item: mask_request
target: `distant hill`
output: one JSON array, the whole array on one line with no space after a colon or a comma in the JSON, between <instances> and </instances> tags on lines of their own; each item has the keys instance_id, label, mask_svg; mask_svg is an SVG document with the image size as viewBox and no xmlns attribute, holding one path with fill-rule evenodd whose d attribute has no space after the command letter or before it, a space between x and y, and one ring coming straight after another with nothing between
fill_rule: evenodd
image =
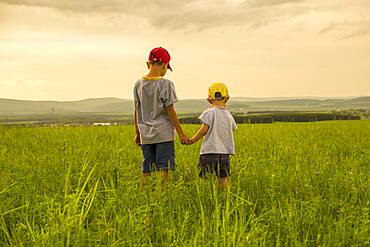
<instances>
[{"instance_id":1,"label":"distant hill","mask_svg":"<svg viewBox=\"0 0 370 247\"><path fill-rule=\"evenodd\" d=\"M11 115L56 114L79 113L110 113L131 114L133 111L133 100L114 98L95 98L76 101L34 101L7 99L0 99L0 115ZM244 98L240 97L231 99L228 106L231 111L238 112L263 111L322 110L327 110L364 109L370 109L370 96L363 96L365 97L347 98L274 98ZM181 113L198 113L209 107L208 102L204 99L189 99L187 100L180 100L176 105L177 111Z\"/></svg>"},{"instance_id":2,"label":"distant hill","mask_svg":"<svg viewBox=\"0 0 370 247\"><path fill-rule=\"evenodd\" d=\"M92 99L94 98L77 101L30 101L22 100L4 99L0 99L0 114L22 114L26 115L33 114L47 114L68 113L91 112L95 112L99 113L106 112L127 112L132 109L132 101L115 98L100 98Z\"/></svg>"}]
</instances>

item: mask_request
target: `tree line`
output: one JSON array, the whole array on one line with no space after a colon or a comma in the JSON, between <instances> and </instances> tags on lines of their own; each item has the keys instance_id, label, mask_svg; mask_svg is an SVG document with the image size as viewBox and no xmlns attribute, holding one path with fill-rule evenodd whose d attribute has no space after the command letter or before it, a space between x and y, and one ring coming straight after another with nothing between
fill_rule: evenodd
<instances>
[{"instance_id":1,"label":"tree line","mask_svg":"<svg viewBox=\"0 0 370 247\"><path fill-rule=\"evenodd\" d=\"M361 116L349 115L326 113L287 113L285 114L279 114L257 115L239 115L237 114L233 115L235 120L238 124L251 123L251 124L260 123L287 122L314 122L319 121L342 120L360 120ZM200 120L196 117L180 117L180 122L184 124L199 124Z\"/></svg>"}]
</instances>

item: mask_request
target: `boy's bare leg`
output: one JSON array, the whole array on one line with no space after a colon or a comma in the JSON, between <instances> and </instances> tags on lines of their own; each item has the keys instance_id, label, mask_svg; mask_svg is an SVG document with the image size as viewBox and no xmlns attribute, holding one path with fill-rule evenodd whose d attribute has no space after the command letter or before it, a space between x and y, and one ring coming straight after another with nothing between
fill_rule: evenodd
<instances>
[{"instance_id":1,"label":"boy's bare leg","mask_svg":"<svg viewBox=\"0 0 370 247\"><path fill-rule=\"evenodd\" d=\"M218 179L220 187L225 188L229 185L229 182L227 177L219 177Z\"/></svg>"}]
</instances>

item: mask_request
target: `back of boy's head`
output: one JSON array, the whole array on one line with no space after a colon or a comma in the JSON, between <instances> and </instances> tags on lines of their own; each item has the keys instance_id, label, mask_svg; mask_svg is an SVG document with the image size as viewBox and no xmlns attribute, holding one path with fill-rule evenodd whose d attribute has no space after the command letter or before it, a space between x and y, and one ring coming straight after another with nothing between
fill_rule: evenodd
<instances>
[{"instance_id":1,"label":"back of boy's head","mask_svg":"<svg viewBox=\"0 0 370 247\"><path fill-rule=\"evenodd\" d=\"M158 47L151 50L149 55L148 62L150 64L160 66L164 64L168 64L168 70L169 68L172 72L172 69L169 63L170 63L171 57L168 51L165 49L161 47Z\"/></svg>"},{"instance_id":2,"label":"back of boy's head","mask_svg":"<svg viewBox=\"0 0 370 247\"><path fill-rule=\"evenodd\" d=\"M215 82L210 85L208 91L208 99L213 100L221 100L229 98L229 95L228 90L225 84L221 82Z\"/></svg>"}]
</instances>

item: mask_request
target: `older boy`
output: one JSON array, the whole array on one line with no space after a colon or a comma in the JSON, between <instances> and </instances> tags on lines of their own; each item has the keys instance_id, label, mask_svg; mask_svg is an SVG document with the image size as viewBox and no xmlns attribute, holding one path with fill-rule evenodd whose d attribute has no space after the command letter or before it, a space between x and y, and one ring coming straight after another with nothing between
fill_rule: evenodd
<instances>
[{"instance_id":1,"label":"older boy","mask_svg":"<svg viewBox=\"0 0 370 247\"><path fill-rule=\"evenodd\" d=\"M170 55L166 49L159 47L153 49L150 53L147 65L149 73L141 79L136 82L133 90L135 107L134 120L136 132L135 142L139 146L141 146L143 155L142 166L142 172L143 176L149 176L153 170L159 171L163 178L167 179L169 169L175 170L174 138L175 140L174 127L176 130L182 144L187 144L190 142L188 138L184 133L181 127L173 104L178 101L176 94L174 85L170 80L163 78L169 68L172 71L170 64Z\"/></svg>"},{"instance_id":2,"label":"older boy","mask_svg":"<svg viewBox=\"0 0 370 247\"><path fill-rule=\"evenodd\" d=\"M195 143L205 135L201 149L199 163L198 165L200 170L200 177L205 177L207 173L216 173L221 187L224 187L228 185L228 177L230 173L230 162L229 155L235 154L235 149L233 132L237 127L234 119L229 111L225 108L229 97L228 90L225 84L218 82L210 85L208 92L208 101L213 107L204 111L199 118L203 123L197 133L191 139L191 143Z\"/></svg>"}]
</instances>

